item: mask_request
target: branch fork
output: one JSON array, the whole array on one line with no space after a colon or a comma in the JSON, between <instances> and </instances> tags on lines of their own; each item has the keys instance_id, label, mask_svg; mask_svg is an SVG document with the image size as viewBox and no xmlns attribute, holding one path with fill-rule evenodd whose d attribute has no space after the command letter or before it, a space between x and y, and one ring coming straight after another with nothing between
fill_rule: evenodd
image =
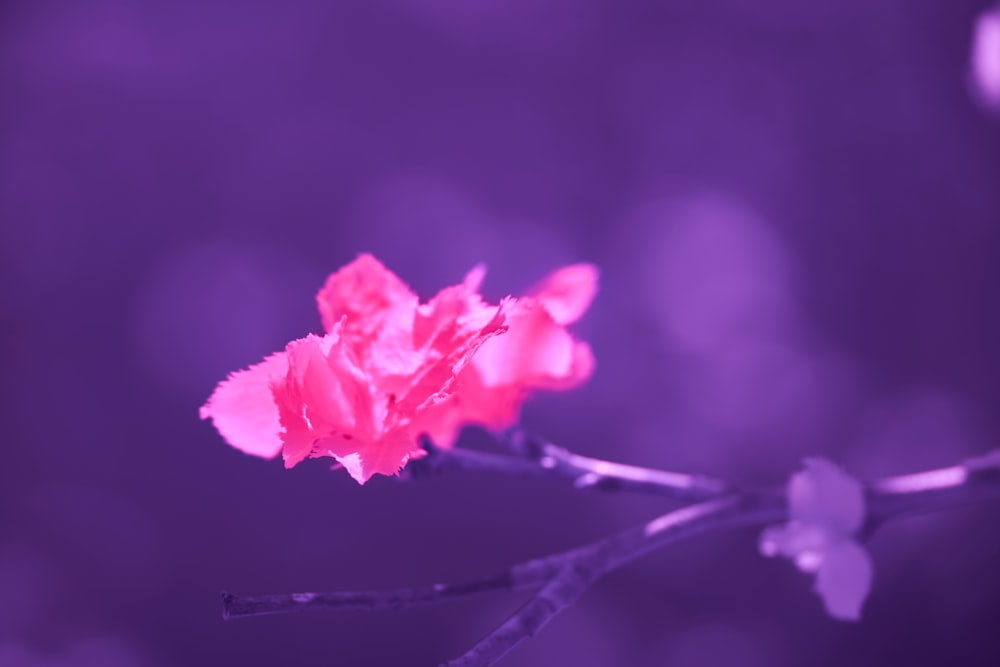
<instances>
[{"instance_id":1,"label":"branch fork","mask_svg":"<svg viewBox=\"0 0 1000 667\"><path fill-rule=\"evenodd\" d=\"M456 472L497 474L553 480L570 484L577 489L604 492L633 492L669 498L687 503L654 519L590 544L521 563L491 576L462 583L441 583L390 590L245 596L223 593L223 618L230 618L314 611L378 611L418 607L488 592L535 590L536 594L506 621L461 656L446 663L443 667L489 667L525 639L534 635L556 615L576 601L597 579L648 553L706 532L779 523L790 518L784 487L754 491L740 490L719 479L616 463L582 456L519 430L511 430L498 438L506 453L498 454L459 449L443 450L426 443L427 456L409 463L402 477L416 481ZM869 537L882 524L899 516L945 510L1000 497L1000 450L950 467L876 480L865 485L868 518L862 535Z\"/></svg>"}]
</instances>

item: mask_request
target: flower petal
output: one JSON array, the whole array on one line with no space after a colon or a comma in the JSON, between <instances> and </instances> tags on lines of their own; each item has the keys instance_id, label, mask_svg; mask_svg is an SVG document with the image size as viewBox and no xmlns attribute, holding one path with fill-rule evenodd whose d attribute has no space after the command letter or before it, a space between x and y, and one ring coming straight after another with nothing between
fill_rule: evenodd
<instances>
[{"instance_id":1,"label":"flower petal","mask_svg":"<svg viewBox=\"0 0 1000 667\"><path fill-rule=\"evenodd\" d=\"M479 263L472 268L466 275L463 280L463 286L472 293L478 293L481 285L485 277L487 269L485 264Z\"/></svg>"},{"instance_id":2,"label":"flower petal","mask_svg":"<svg viewBox=\"0 0 1000 667\"><path fill-rule=\"evenodd\" d=\"M555 271L535 291L535 295L511 300L506 310L507 333L484 341L468 366L458 375L456 391L448 412L438 428L429 428L428 432L438 445L447 446L457 435L462 424L477 424L492 430L501 430L516 423L522 403L536 390L561 390L573 388L590 377L594 369L594 358L589 344L575 340L564 324L577 318L589 305L596 287L597 270L589 265L576 265Z\"/></svg>"},{"instance_id":3,"label":"flower petal","mask_svg":"<svg viewBox=\"0 0 1000 667\"><path fill-rule=\"evenodd\" d=\"M596 294L599 275L598 269L592 264L581 263L560 268L543 279L528 295L539 300L550 314L556 323L563 325L575 322L586 312Z\"/></svg>"},{"instance_id":4,"label":"flower petal","mask_svg":"<svg viewBox=\"0 0 1000 667\"><path fill-rule=\"evenodd\" d=\"M520 408L527 395L527 390L516 384L502 384L494 386L486 386L478 369L471 364L459 376L454 400L450 439L454 440L462 423L473 423L494 431L500 431L513 425L518 419ZM430 431L430 435L436 444L446 447L450 444L447 435L441 432Z\"/></svg>"},{"instance_id":5,"label":"flower petal","mask_svg":"<svg viewBox=\"0 0 1000 667\"><path fill-rule=\"evenodd\" d=\"M442 291L426 305L419 308L414 324L414 344L420 347L425 355L424 361L408 380L408 385L397 397L395 408L402 415L412 419L412 413L442 400L455 391L456 378L482 347L490 340L507 331L505 324L508 301L498 307L487 306L463 284Z\"/></svg>"},{"instance_id":6,"label":"flower petal","mask_svg":"<svg viewBox=\"0 0 1000 667\"><path fill-rule=\"evenodd\" d=\"M371 396L360 372L352 363L341 337L339 327L332 332L321 338L313 335L290 343L286 349L288 357L288 371L286 377L273 383L272 388L279 411L282 428L283 452L286 467L292 467L308 456L332 454L344 457L376 438Z\"/></svg>"},{"instance_id":7,"label":"flower petal","mask_svg":"<svg viewBox=\"0 0 1000 667\"><path fill-rule=\"evenodd\" d=\"M404 282L371 255L362 253L357 259L329 276L317 295L317 303L325 331L331 331L336 323L345 320L345 335L349 340L361 343L372 340L387 325L408 327L407 318L417 306L418 298Z\"/></svg>"},{"instance_id":8,"label":"flower petal","mask_svg":"<svg viewBox=\"0 0 1000 667\"><path fill-rule=\"evenodd\" d=\"M423 450L419 446L411 433L406 429L398 429L389 433L371 447L365 449L358 452L357 465L352 461L341 461L354 479L362 485L375 474L392 475L397 474L411 458L417 458L423 454Z\"/></svg>"},{"instance_id":9,"label":"flower petal","mask_svg":"<svg viewBox=\"0 0 1000 667\"><path fill-rule=\"evenodd\" d=\"M278 410L269 383L286 375L288 367L287 355L282 351L268 357L263 361L245 370L235 372L217 386L210 398L200 409L200 417L204 419L211 418L215 427L230 445L248 454L272 459L282 448Z\"/></svg>"},{"instance_id":10,"label":"flower petal","mask_svg":"<svg viewBox=\"0 0 1000 667\"><path fill-rule=\"evenodd\" d=\"M493 388L505 385L513 385L523 389L568 389L587 380L593 369L593 359L588 346L577 342L565 328L554 320L546 308L532 299L519 299L512 308L507 320L510 327L505 335L486 342L473 360L473 364L481 376L484 387Z\"/></svg>"},{"instance_id":11,"label":"flower petal","mask_svg":"<svg viewBox=\"0 0 1000 667\"><path fill-rule=\"evenodd\" d=\"M862 607L871 588L873 577L873 565L869 554L865 549L852 540L848 540L839 543L826 551L825 557L816 577L815 591L822 597L826 610L832 617L842 620L856 621L860 619Z\"/></svg>"}]
</instances>

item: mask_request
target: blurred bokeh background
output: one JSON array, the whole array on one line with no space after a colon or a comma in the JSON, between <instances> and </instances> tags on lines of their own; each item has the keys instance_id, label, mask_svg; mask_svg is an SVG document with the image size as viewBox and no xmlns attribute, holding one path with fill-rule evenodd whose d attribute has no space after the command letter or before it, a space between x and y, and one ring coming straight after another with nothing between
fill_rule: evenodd
<instances>
[{"instance_id":1,"label":"blurred bokeh background","mask_svg":"<svg viewBox=\"0 0 1000 667\"><path fill-rule=\"evenodd\" d=\"M590 495L538 481L456 476L409 485L381 477L363 488L318 460L290 471L228 448L196 411L218 380L320 325L312 298L327 274L363 251L373 252L426 298L484 260L490 297L520 292L561 263L592 260L602 268L602 293L576 331L594 346L599 370L585 388L532 401L524 425L580 453L761 483L780 483L806 455L826 455L865 477L947 464L1000 445L1000 120L989 104L1000 87L996 51L972 48L983 0L894 0L504 0L65 2L39 0L0 7L0 426L0 664L4 667L368 666L433 664L460 653L516 609L525 596L499 594L411 612L262 618L222 622L219 593L375 588L475 577L645 521L669 507L656 499ZM758 557L755 530L706 537L645 558L608 578L501 664L515 666L1000 665L1000 508L995 505L892 524L873 539L876 582L860 625L826 618L807 578L785 562Z\"/></svg>"}]
</instances>

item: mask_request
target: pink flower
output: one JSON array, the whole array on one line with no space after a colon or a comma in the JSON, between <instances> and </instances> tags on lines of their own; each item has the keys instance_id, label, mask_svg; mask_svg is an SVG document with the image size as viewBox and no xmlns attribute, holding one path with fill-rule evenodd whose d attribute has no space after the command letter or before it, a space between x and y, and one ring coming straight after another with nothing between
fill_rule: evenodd
<instances>
[{"instance_id":1,"label":"pink flower","mask_svg":"<svg viewBox=\"0 0 1000 667\"><path fill-rule=\"evenodd\" d=\"M424 305L404 283L370 255L363 255L330 276L316 298L326 334L295 340L282 351L220 383L201 411L202 418L210 418L228 443L246 453L269 458L281 453L288 468L308 457L332 456L361 484L377 473L394 475L409 459L423 455L417 437L428 433L440 446L451 446L462 424L475 423L500 429L516 422L520 405L532 390L569 388L588 378L594 365L589 346L574 340L564 328L587 309L596 289L596 269L582 264L557 271L526 298L504 300L498 305L485 304L477 292L485 271L475 267L460 285L446 288Z\"/></svg>"},{"instance_id":2,"label":"pink flower","mask_svg":"<svg viewBox=\"0 0 1000 667\"><path fill-rule=\"evenodd\" d=\"M489 307L476 293L479 272L473 272L464 284L444 290L425 305L401 281L371 256L364 255L331 276L317 298L327 334L293 341L285 349L249 369L235 373L218 387L201 411L202 418L210 417L228 443L247 453L269 458L281 453L288 468L310 456L332 456L362 483L376 473L395 474L409 458L422 455L416 438L427 429L424 416L455 393L456 376L486 339L504 331L504 304Z\"/></svg>"}]
</instances>

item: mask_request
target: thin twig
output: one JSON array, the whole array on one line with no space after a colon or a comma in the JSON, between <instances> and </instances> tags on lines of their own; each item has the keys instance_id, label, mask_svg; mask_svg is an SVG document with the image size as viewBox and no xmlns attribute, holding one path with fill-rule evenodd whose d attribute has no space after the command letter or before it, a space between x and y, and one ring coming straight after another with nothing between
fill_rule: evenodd
<instances>
[{"instance_id":1,"label":"thin twig","mask_svg":"<svg viewBox=\"0 0 1000 667\"><path fill-rule=\"evenodd\" d=\"M691 505L666 514L640 527L596 543L585 551L503 624L462 656L447 663L442 667L490 667L519 643L534 634L557 614L575 602L589 586L602 576L649 552L704 532L742 526L770 524L787 520L787 507L782 493L773 492L743 493ZM870 485L868 491L868 515L874 522L882 522L907 514L932 512L1000 497L1000 461L995 457L986 457L958 466L880 480Z\"/></svg>"},{"instance_id":2,"label":"thin twig","mask_svg":"<svg viewBox=\"0 0 1000 667\"><path fill-rule=\"evenodd\" d=\"M525 562L497 575L464 584L444 584L377 592L316 593L247 597L224 594L224 614L225 618L300 611L338 610L382 610L425 605L493 590L522 590L539 588L538 593L507 621L462 656L447 663L446 667L489 667L524 639L533 635L561 611L578 599L598 578L647 553L704 532L782 522L788 518L783 488L756 492L729 493L669 512L643 525L638 526L586 546ZM989 455L957 466L879 480L867 485L867 512L870 521L879 524L902 515L938 511L1000 496L1000 456ZM445 470L490 470L496 459L503 459L499 472L509 473L528 461L478 453L467 459L446 458L437 472Z\"/></svg>"},{"instance_id":3,"label":"thin twig","mask_svg":"<svg viewBox=\"0 0 1000 667\"><path fill-rule=\"evenodd\" d=\"M565 476L573 478L577 488L593 488L605 491L628 491L667 496L689 501L704 500L735 491L726 481L704 475L681 473L618 463L579 455L552 443L535 433L516 427L499 434L497 441L511 452L538 462L540 466L560 469Z\"/></svg>"},{"instance_id":4,"label":"thin twig","mask_svg":"<svg viewBox=\"0 0 1000 667\"><path fill-rule=\"evenodd\" d=\"M646 526L631 529L597 543L525 562L486 578L455 584L442 583L390 590L344 592L317 592L252 596L241 596L223 593L223 616L228 619L253 616L312 611L376 611L417 607L491 591L518 591L534 589L548 581L563 567L599 545L611 542L642 545L644 550L663 546L660 542L636 540L637 534L652 526L679 521L690 531L702 524L691 524L688 519L700 506L692 505L664 515ZM1000 461L997 468L990 467L972 471L965 465L880 480L869 485L869 518L880 523L898 514L934 511L970 501L981 495L985 497L996 495L1000 486ZM779 492L744 494L744 503L756 498L757 513L741 515L740 521L754 520L759 523L781 522L786 519ZM979 483L966 485L965 480L970 476ZM765 499L768 512L760 514ZM483 455L488 462L493 455ZM997 478L991 483L990 475Z\"/></svg>"},{"instance_id":5,"label":"thin twig","mask_svg":"<svg viewBox=\"0 0 1000 667\"><path fill-rule=\"evenodd\" d=\"M460 584L438 584L380 591L307 593L248 596L239 596L223 592L223 615L224 619L298 612L321 611L380 611L415 607L494 590L519 590L523 588L534 588L550 574L539 571L538 578L516 583L509 571L489 578Z\"/></svg>"},{"instance_id":6,"label":"thin twig","mask_svg":"<svg viewBox=\"0 0 1000 667\"><path fill-rule=\"evenodd\" d=\"M441 667L486 667L494 664L522 641L532 636L557 614L572 604L600 577L649 552L707 531L780 521L787 514L783 497L775 493L759 493L728 496L691 505L663 515L646 524L628 530L594 544L582 551L578 557L566 564L552 580L504 623L460 657L446 663Z\"/></svg>"},{"instance_id":7,"label":"thin twig","mask_svg":"<svg viewBox=\"0 0 1000 667\"><path fill-rule=\"evenodd\" d=\"M725 482L707 476L679 473L617 463L578 455L550 443L535 442L530 452L522 456L493 454L458 448L446 450L425 444L427 456L410 462L404 471L406 478L419 479L455 471L499 474L514 476L563 480L570 482L578 489L592 489L607 492L634 492L669 497L687 501L696 501L716 497L731 490Z\"/></svg>"},{"instance_id":8,"label":"thin twig","mask_svg":"<svg viewBox=\"0 0 1000 667\"><path fill-rule=\"evenodd\" d=\"M535 589L551 579L568 563L579 557L582 547L523 562L495 575L477 580L455 584L436 583L429 585L388 590L345 592L326 592L241 596L226 592L222 594L224 619L302 612L327 611L379 611L420 607L492 591L507 591L512 592Z\"/></svg>"},{"instance_id":9,"label":"thin twig","mask_svg":"<svg viewBox=\"0 0 1000 667\"><path fill-rule=\"evenodd\" d=\"M533 636L557 613L580 597L596 578L595 572L585 569L585 562L581 561L564 567L533 597L503 624L460 657L446 663L441 667L474 667L478 665L492 665L523 640Z\"/></svg>"}]
</instances>

